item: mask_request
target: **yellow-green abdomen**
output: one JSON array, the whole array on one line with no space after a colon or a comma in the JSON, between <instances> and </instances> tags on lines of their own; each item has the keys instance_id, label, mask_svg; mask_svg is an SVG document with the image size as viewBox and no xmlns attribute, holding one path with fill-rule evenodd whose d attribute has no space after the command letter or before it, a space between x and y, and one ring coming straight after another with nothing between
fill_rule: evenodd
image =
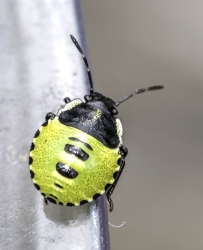
<instances>
[{"instance_id":1,"label":"yellow-green abdomen","mask_svg":"<svg viewBox=\"0 0 203 250\"><path fill-rule=\"evenodd\" d=\"M47 199L54 203L66 205L80 205L93 200L105 192L105 187L111 184L115 181L113 174L119 171L120 167L117 163L118 159L120 158L119 149L110 149L93 137L79 129L64 125L58 121L57 115L53 120L50 119L47 124L41 126L34 139L31 147L30 156L30 164L31 176L36 187ZM63 170L65 170L66 174L63 174Z\"/></svg>"}]
</instances>

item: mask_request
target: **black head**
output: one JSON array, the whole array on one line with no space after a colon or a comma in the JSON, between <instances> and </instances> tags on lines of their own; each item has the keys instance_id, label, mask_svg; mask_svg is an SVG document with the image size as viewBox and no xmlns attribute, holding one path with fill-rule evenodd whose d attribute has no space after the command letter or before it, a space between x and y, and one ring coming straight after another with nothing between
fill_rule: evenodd
<instances>
[{"instance_id":1,"label":"black head","mask_svg":"<svg viewBox=\"0 0 203 250\"><path fill-rule=\"evenodd\" d=\"M117 108L116 107L116 103L111 99L97 92L94 92L89 95L87 95L84 97L86 101L86 103L95 107L96 108L101 110L105 113L109 114L113 116L118 114Z\"/></svg>"}]
</instances>

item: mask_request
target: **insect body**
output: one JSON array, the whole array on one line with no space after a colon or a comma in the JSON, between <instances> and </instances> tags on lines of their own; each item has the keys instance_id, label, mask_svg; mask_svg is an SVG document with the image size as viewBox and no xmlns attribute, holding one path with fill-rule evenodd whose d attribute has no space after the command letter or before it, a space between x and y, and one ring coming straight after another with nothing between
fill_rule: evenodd
<instances>
[{"instance_id":1,"label":"insect body","mask_svg":"<svg viewBox=\"0 0 203 250\"><path fill-rule=\"evenodd\" d=\"M71 39L82 55L85 62L90 83L90 94L85 96L85 103L79 99L75 99L71 101L68 97L64 98L65 106L59 110L57 114L49 113L46 116L46 120L35 134L30 150L29 164L31 177L35 186L41 193L44 197L46 203L49 201L56 204L71 206L75 206L82 205L96 199L105 192L110 206L110 211L113 211L113 203L111 197L125 165L125 158L128 152L122 141L123 131L122 124L119 118L114 117L118 114L117 106L124 101L133 96L133 94L129 94L117 103L101 94L94 91L92 79L87 60L81 48L75 38L71 35ZM163 86L154 86L146 89L140 89L134 92L136 94L151 90L161 89Z\"/></svg>"}]
</instances>

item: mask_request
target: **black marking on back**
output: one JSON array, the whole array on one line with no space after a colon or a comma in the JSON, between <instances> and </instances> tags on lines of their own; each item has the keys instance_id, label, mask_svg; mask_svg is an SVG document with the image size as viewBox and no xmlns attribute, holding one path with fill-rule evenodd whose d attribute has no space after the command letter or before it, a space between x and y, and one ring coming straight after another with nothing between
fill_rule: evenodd
<instances>
[{"instance_id":1,"label":"black marking on back","mask_svg":"<svg viewBox=\"0 0 203 250\"><path fill-rule=\"evenodd\" d=\"M105 187L105 191L107 191L110 187L112 184L107 184Z\"/></svg>"},{"instance_id":2,"label":"black marking on back","mask_svg":"<svg viewBox=\"0 0 203 250\"><path fill-rule=\"evenodd\" d=\"M59 205L65 205L61 202L59 202Z\"/></svg>"},{"instance_id":3,"label":"black marking on back","mask_svg":"<svg viewBox=\"0 0 203 250\"><path fill-rule=\"evenodd\" d=\"M30 155L29 157L29 164L30 166L33 162L33 159Z\"/></svg>"},{"instance_id":4,"label":"black marking on back","mask_svg":"<svg viewBox=\"0 0 203 250\"><path fill-rule=\"evenodd\" d=\"M56 201L53 199L49 197L45 198L52 203L56 204Z\"/></svg>"},{"instance_id":5,"label":"black marking on back","mask_svg":"<svg viewBox=\"0 0 203 250\"><path fill-rule=\"evenodd\" d=\"M66 144L64 149L65 151L65 152L73 154L78 158L83 161L86 161L88 159L89 155L84 151L80 148L76 146L68 144Z\"/></svg>"},{"instance_id":6,"label":"black marking on back","mask_svg":"<svg viewBox=\"0 0 203 250\"><path fill-rule=\"evenodd\" d=\"M30 149L30 151L34 150L35 146L36 145L32 142Z\"/></svg>"},{"instance_id":7,"label":"black marking on back","mask_svg":"<svg viewBox=\"0 0 203 250\"><path fill-rule=\"evenodd\" d=\"M52 194L50 194L48 195L54 197L52 198L59 199L57 197Z\"/></svg>"},{"instance_id":8,"label":"black marking on back","mask_svg":"<svg viewBox=\"0 0 203 250\"><path fill-rule=\"evenodd\" d=\"M40 126L46 127L48 125L48 121L46 121Z\"/></svg>"},{"instance_id":9,"label":"black marking on back","mask_svg":"<svg viewBox=\"0 0 203 250\"><path fill-rule=\"evenodd\" d=\"M98 193L93 196L93 200L95 200L100 196L102 195Z\"/></svg>"},{"instance_id":10,"label":"black marking on back","mask_svg":"<svg viewBox=\"0 0 203 250\"><path fill-rule=\"evenodd\" d=\"M80 205L84 205L85 204L89 202L86 200L82 200L80 203Z\"/></svg>"},{"instance_id":11,"label":"black marking on back","mask_svg":"<svg viewBox=\"0 0 203 250\"><path fill-rule=\"evenodd\" d=\"M54 183L54 185L62 189L63 189L63 186L60 185L56 183Z\"/></svg>"},{"instance_id":12,"label":"black marking on back","mask_svg":"<svg viewBox=\"0 0 203 250\"><path fill-rule=\"evenodd\" d=\"M67 203L66 206L76 206L72 203Z\"/></svg>"},{"instance_id":13,"label":"black marking on back","mask_svg":"<svg viewBox=\"0 0 203 250\"><path fill-rule=\"evenodd\" d=\"M31 169L30 171L30 178L33 179L34 177L34 173Z\"/></svg>"},{"instance_id":14,"label":"black marking on back","mask_svg":"<svg viewBox=\"0 0 203 250\"><path fill-rule=\"evenodd\" d=\"M69 137L70 140L77 141L82 143L89 149L93 151L92 147L87 143L82 141L75 137Z\"/></svg>"},{"instance_id":15,"label":"black marking on back","mask_svg":"<svg viewBox=\"0 0 203 250\"><path fill-rule=\"evenodd\" d=\"M123 158L119 158L117 162L117 163L119 166L123 166L125 164L125 160Z\"/></svg>"},{"instance_id":16,"label":"black marking on back","mask_svg":"<svg viewBox=\"0 0 203 250\"><path fill-rule=\"evenodd\" d=\"M40 190L40 186L38 184L34 183L35 188L39 191Z\"/></svg>"},{"instance_id":17,"label":"black marking on back","mask_svg":"<svg viewBox=\"0 0 203 250\"><path fill-rule=\"evenodd\" d=\"M118 171L113 174L113 178L116 179L119 173L119 171Z\"/></svg>"},{"instance_id":18,"label":"black marking on back","mask_svg":"<svg viewBox=\"0 0 203 250\"><path fill-rule=\"evenodd\" d=\"M67 178L73 179L77 177L78 176L78 172L76 171L72 168L71 167L64 164L60 162L59 161L56 165L56 169L58 173Z\"/></svg>"},{"instance_id":19,"label":"black marking on back","mask_svg":"<svg viewBox=\"0 0 203 250\"><path fill-rule=\"evenodd\" d=\"M38 130L37 130L34 136L34 138L36 138L40 135L40 131Z\"/></svg>"}]
</instances>

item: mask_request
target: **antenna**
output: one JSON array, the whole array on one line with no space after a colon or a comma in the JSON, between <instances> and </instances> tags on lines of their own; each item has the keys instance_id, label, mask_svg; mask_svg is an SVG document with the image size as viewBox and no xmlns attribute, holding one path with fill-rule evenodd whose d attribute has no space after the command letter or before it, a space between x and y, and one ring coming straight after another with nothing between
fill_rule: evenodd
<instances>
[{"instance_id":1,"label":"antenna","mask_svg":"<svg viewBox=\"0 0 203 250\"><path fill-rule=\"evenodd\" d=\"M165 87L160 85L154 85L156 86L152 86L147 88L143 88L135 90L135 92L133 93L131 93L126 96L122 99L119 100L116 104L116 106L118 106L125 101L137 94L144 93L142 92L157 90L162 89Z\"/></svg>"},{"instance_id":2,"label":"antenna","mask_svg":"<svg viewBox=\"0 0 203 250\"><path fill-rule=\"evenodd\" d=\"M70 35L71 38L76 47L82 55L82 57L86 66L86 68L88 75L90 86L90 93L93 93L94 91L92 78L90 69L89 68L88 62L86 57L84 53L76 39L75 39L73 35Z\"/></svg>"}]
</instances>

